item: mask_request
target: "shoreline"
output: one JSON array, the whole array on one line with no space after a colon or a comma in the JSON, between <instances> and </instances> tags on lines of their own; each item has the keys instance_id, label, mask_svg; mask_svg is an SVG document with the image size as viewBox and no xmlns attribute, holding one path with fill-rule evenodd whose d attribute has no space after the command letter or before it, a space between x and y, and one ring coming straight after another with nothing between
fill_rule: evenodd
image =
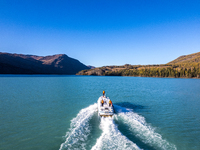
<instances>
[{"instance_id":1,"label":"shoreline","mask_svg":"<svg viewBox=\"0 0 200 150\"><path fill-rule=\"evenodd\" d=\"M165 78L180 79L200 79L200 78L194 77L188 78L190 77L157 77L141 76L128 76L120 75L122 76L112 75L114 76L110 75L75 75L59 74L0 74L0 77L18 77L22 76L27 77L25 76L30 76L41 77L39 76L43 77L48 76L46 77L50 76L52 77L56 76L54 77L61 76L59 77L63 76L61 77L65 76L69 76L73 77L80 76L85 76L85 77L87 76L98 77L96 76L101 77L139 77L144 78L142 77L147 78Z\"/></svg>"}]
</instances>

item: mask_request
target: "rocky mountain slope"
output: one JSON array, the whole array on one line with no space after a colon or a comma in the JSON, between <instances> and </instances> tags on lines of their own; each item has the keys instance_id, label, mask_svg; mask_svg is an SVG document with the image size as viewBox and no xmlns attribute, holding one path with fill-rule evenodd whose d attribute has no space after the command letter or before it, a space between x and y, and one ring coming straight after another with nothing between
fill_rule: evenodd
<instances>
[{"instance_id":1,"label":"rocky mountain slope","mask_svg":"<svg viewBox=\"0 0 200 150\"><path fill-rule=\"evenodd\" d=\"M46 56L26 55L20 54L2 53L0 51L0 74L75 74L80 71L85 69L89 69L88 67L77 60L69 57L67 55L63 54L54 55L50 56Z\"/></svg>"}]
</instances>

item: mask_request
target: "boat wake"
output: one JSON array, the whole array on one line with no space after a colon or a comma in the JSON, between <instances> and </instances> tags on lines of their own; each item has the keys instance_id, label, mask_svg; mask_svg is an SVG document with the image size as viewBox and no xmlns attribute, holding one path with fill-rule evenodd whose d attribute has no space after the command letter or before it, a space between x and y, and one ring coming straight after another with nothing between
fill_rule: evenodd
<instances>
[{"instance_id":1,"label":"boat wake","mask_svg":"<svg viewBox=\"0 0 200 150\"><path fill-rule=\"evenodd\" d=\"M98 125L100 129L100 133L91 132L93 125L91 121L92 117L96 114L97 117L97 105L96 103L86 108L82 109L75 118L71 120L70 128L68 133L67 131L65 138L65 142L60 145L60 150L71 149L90 149L94 150L111 149L116 149L120 150L122 149L133 150L146 149L153 150L157 149L164 150L176 150L176 145L170 144L167 140L163 139L161 135L155 132L154 128L146 123L145 118L135 113L130 109L116 105L114 106L116 113L113 117L101 117ZM129 136L118 127L121 126L128 128ZM89 141L96 136L92 134L100 135L94 139L92 143L90 142L91 146L88 148L88 141Z\"/></svg>"},{"instance_id":2,"label":"boat wake","mask_svg":"<svg viewBox=\"0 0 200 150\"><path fill-rule=\"evenodd\" d=\"M109 117L105 118L101 118L100 128L101 128L103 132L101 136L97 140L96 144L92 147L92 150L110 149L120 149L135 150L139 150L140 148L134 143L128 139L123 135L121 133L118 129L116 124L115 124L113 119Z\"/></svg>"},{"instance_id":3,"label":"boat wake","mask_svg":"<svg viewBox=\"0 0 200 150\"><path fill-rule=\"evenodd\" d=\"M60 150L67 149L86 149L86 142L90 133L90 126L89 122L92 117L97 110L97 104L93 104L86 108L81 110L78 114L77 117L71 120L71 123L69 132L67 132L65 138L66 136L66 141L60 145Z\"/></svg>"},{"instance_id":4,"label":"boat wake","mask_svg":"<svg viewBox=\"0 0 200 150\"><path fill-rule=\"evenodd\" d=\"M115 107L117 114L116 119L119 120L128 126L130 131L131 131L133 136L134 136L143 143L149 147L153 148L151 149L162 150L176 150L176 146L170 143L163 139L162 140L162 136L154 131L154 128L147 124L144 117L141 116L136 113L135 113L130 109L118 106L115 106Z\"/></svg>"}]
</instances>

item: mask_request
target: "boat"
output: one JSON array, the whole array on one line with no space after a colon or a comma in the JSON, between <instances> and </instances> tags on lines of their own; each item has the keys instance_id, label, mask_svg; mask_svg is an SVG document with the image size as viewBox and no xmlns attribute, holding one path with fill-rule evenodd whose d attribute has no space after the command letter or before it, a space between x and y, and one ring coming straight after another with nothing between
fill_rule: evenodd
<instances>
[{"instance_id":1,"label":"boat","mask_svg":"<svg viewBox=\"0 0 200 150\"><path fill-rule=\"evenodd\" d=\"M109 97L102 96L100 97L99 98L97 102L98 106L98 116L103 117L112 117L114 114L114 108L112 102L109 98Z\"/></svg>"}]
</instances>

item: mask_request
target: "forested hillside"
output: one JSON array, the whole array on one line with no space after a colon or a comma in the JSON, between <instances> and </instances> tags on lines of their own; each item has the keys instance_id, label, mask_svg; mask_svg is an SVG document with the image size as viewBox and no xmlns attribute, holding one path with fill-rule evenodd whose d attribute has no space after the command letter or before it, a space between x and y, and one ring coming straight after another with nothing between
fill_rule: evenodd
<instances>
[{"instance_id":1,"label":"forested hillside","mask_svg":"<svg viewBox=\"0 0 200 150\"><path fill-rule=\"evenodd\" d=\"M122 66L106 66L98 68L88 70L84 70L78 73L78 75L93 75L112 76L132 76L151 77L162 77L189 78L200 78L200 52L194 54L182 56L166 64L160 65L131 65L127 64Z\"/></svg>"}]
</instances>

